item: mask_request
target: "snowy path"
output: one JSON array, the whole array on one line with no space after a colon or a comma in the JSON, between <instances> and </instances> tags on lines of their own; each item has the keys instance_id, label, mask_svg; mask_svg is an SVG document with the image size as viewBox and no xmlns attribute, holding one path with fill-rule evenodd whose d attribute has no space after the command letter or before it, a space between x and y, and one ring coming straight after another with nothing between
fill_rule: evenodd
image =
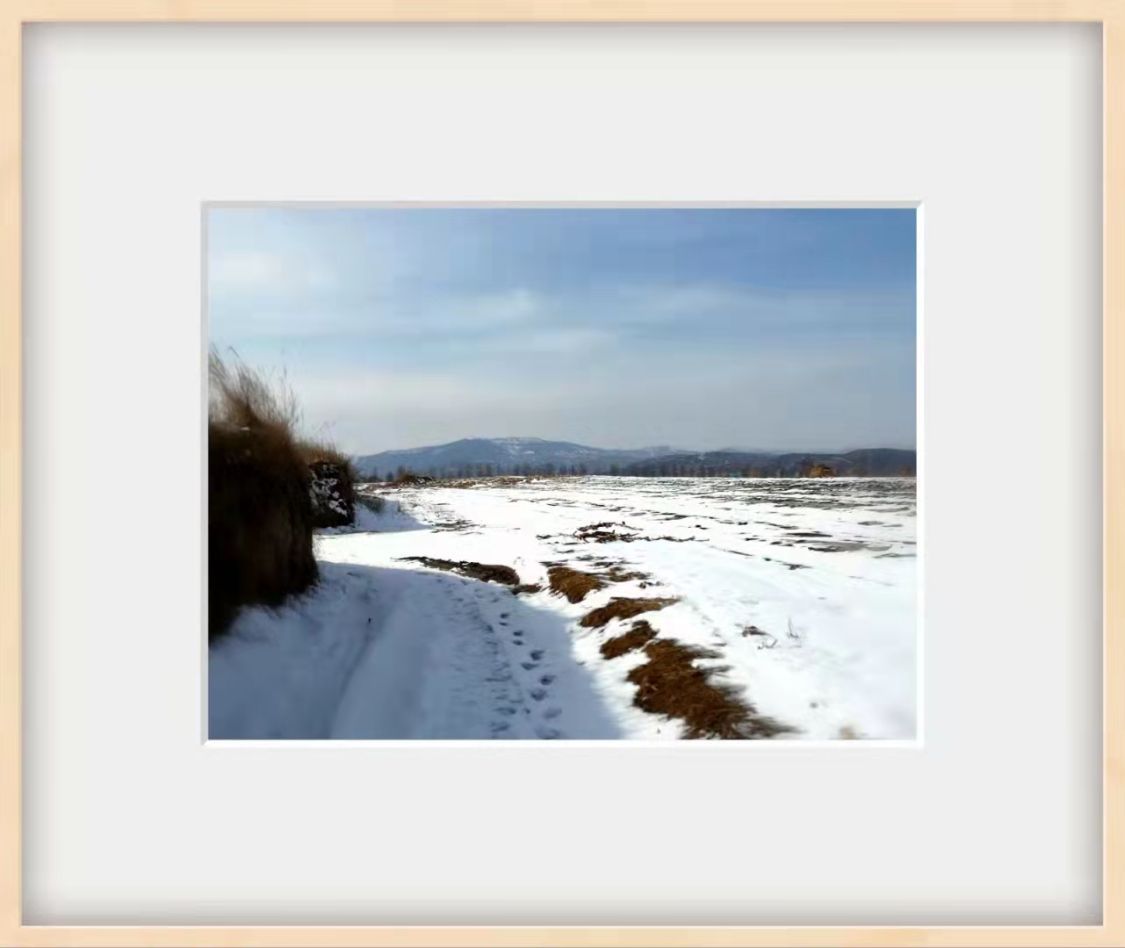
<instances>
[{"instance_id":1,"label":"snowy path","mask_svg":"<svg viewBox=\"0 0 1125 948\"><path fill-rule=\"evenodd\" d=\"M356 530L325 531L316 539L323 580L314 591L277 611L246 609L228 639L211 648L209 736L449 739L678 738L683 721L638 709L629 673L647 660L642 649L607 658L600 648L632 624L615 618L604 627L585 628L578 620L617 597L669 597L676 604L644 616L659 637L713 653L694 663L740 691L757 710L794 729L792 738L913 737L915 724L915 544L913 482L894 481L773 482L573 478L504 485L386 491L388 511L376 518L364 510ZM418 564L416 556L509 566L540 592L523 592ZM551 563L616 577L575 604L546 588ZM610 523L609 538L590 539L584 529Z\"/></svg>"},{"instance_id":2,"label":"snowy path","mask_svg":"<svg viewBox=\"0 0 1125 948\"><path fill-rule=\"evenodd\" d=\"M384 624L352 674L332 724L331 736L343 738L605 738L621 736L612 717L590 689L585 674L570 661L565 622L525 604L503 587L451 576L412 575L405 570L395 584L395 599Z\"/></svg>"}]
</instances>

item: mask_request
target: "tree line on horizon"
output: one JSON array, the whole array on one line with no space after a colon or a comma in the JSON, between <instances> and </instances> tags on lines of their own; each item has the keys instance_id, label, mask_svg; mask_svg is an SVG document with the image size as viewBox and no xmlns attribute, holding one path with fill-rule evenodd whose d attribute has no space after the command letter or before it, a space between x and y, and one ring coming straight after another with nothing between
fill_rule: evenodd
<instances>
[{"instance_id":1,"label":"tree line on horizon","mask_svg":"<svg viewBox=\"0 0 1125 948\"><path fill-rule=\"evenodd\" d=\"M578 476L599 475L647 477L733 477L756 478L820 477L915 476L915 465L905 465L890 475L884 472L872 473L862 466L842 470L820 460L809 458L797 465L796 469L767 464L745 465L733 464L727 465L690 459L636 462L628 465L613 464L591 468L587 464L524 463L509 465L497 465L490 463L469 463L416 470L404 465L381 473L375 468L361 476L364 481L390 483L420 476L465 479L505 476Z\"/></svg>"}]
</instances>

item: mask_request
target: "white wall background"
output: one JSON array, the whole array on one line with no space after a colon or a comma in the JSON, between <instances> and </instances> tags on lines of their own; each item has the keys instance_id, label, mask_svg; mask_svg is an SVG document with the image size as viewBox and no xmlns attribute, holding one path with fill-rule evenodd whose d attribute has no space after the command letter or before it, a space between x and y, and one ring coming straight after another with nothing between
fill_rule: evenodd
<instances>
[{"instance_id":1,"label":"white wall background","mask_svg":"<svg viewBox=\"0 0 1125 948\"><path fill-rule=\"evenodd\" d=\"M26 31L25 552L25 919L27 923L1092 923L1100 918L1100 38L1095 27L703 26L147 27L35 25ZM921 747L615 746L204 746L201 741L202 427L201 202L217 200L923 202L922 457L926 739Z\"/></svg>"}]
</instances>

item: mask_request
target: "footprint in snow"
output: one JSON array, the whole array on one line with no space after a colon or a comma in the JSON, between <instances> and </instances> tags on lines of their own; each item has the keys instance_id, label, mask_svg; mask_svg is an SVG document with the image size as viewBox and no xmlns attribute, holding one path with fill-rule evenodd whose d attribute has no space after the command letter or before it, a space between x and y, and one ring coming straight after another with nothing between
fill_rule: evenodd
<instances>
[{"instance_id":1,"label":"footprint in snow","mask_svg":"<svg viewBox=\"0 0 1125 948\"><path fill-rule=\"evenodd\" d=\"M530 652L530 656L533 660L537 660L541 659L545 651L541 649L537 649Z\"/></svg>"},{"instance_id":2,"label":"footprint in snow","mask_svg":"<svg viewBox=\"0 0 1125 948\"><path fill-rule=\"evenodd\" d=\"M537 663L533 662L521 662L521 667L525 670L529 671L539 667Z\"/></svg>"},{"instance_id":3,"label":"footprint in snow","mask_svg":"<svg viewBox=\"0 0 1125 948\"><path fill-rule=\"evenodd\" d=\"M547 726L540 726L535 729L536 736L542 739L556 739L561 737L561 732L555 728Z\"/></svg>"},{"instance_id":4,"label":"footprint in snow","mask_svg":"<svg viewBox=\"0 0 1125 948\"><path fill-rule=\"evenodd\" d=\"M530 696L536 701L541 701L547 697L548 692L542 688L537 688L530 691Z\"/></svg>"},{"instance_id":5,"label":"footprint in snow","mask_svg":"<svg viewBox=\"0 0 1125 948\"><path fill-rule=\"evenodd\" d=\"M552 684L555 679L554 675L547 674L543 676L539 679L540 684L544 685L548 685Z\"/></svg>"},{"instance_id":6,"label":"footprint in snow","mask_svg":"<svg viewBox=\"0 0 1125 948\"><path fill-rule=\"evenodd\" d=\"M523 630L517 630L512 633L516 637L521 637L525 634Z\"/></svg>"},{"instance_id":7,"label":"footprint in snow","mask_svg":"<svg viewBox=\"0 0 1125 948\"><path fill-rule=\"evenodd\" d=\"M512 707L501 707L497 709L498 713L506 715L513 715L516 713L516 709Z\"/></svg>"},{"instance_id":8,"label":"footprint in snow","mask_svg":"<svg viewBox=\"0 0 1125 948\"><path fill-rule=\"evenodd\" d=\"M553 719L558 717L562 712L561 708L555 707L551 707L546 709L543 715L544 719Z\"/></svg>"}]
</instances>

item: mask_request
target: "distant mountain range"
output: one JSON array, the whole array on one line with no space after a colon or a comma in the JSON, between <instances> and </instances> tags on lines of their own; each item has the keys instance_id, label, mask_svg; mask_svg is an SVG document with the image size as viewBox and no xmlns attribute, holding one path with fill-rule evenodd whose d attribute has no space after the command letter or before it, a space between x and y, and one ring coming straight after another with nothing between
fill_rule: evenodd
<instances>
[{"instance_id":1,"label":"distant mountain range","mask_svg":"<svg viewBox=\"0 0 1125 948\"><path fill-rule=\"evenodd\" d=\"M660 446L631 449L600 449L573 443L530 438L469 438L445 444L359 456L353 459L359 475L384 477L406 471L437 476L467 476L540 473L613 474L645 476L724 475L801 476L819 464L830 469L833 474L847 476L886 476L915 473L916 451L885 448L855 450L844 453L818 452L775 452L730 450L695 452Z\"/></svg>"}]
</instances>

